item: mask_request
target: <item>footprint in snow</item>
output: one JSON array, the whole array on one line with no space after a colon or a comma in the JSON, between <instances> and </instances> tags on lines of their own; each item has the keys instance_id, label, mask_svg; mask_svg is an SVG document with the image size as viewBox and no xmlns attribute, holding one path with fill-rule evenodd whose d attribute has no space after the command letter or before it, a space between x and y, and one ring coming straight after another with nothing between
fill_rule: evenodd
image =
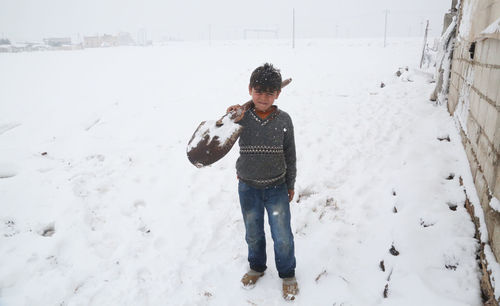
<instances>
[{"instance_id":1,"label":"footprint in snow","mask_svg":"<svg viewBox=\"0 0 500 306\"><path fill-rule=\"evenodd\" d=\"M425 228L428 227L433 226L435 223L430 222L426 221L422 218L420 218L420 225Z\"/></svg>"},{"instance_id":2,"label":"footprint in snow","mask_svg":"<svg viewBox=\"0 0 500 306\"><path fill-rule=\"evenodd\" d=\"M12 178L18 174L17 168L15 165L6 163L0 163L0 179Z\"/></svg>"},{"instance_id":3,"label":"footprint in snow","mask_svg":"<svg viewBox=\"0 0 500 306\"><path fill-rule=\"evenodd\" d=\"M52 267L58 266L59 263L57 257L55 255L51 255L45 258Z\"/></svg>"},{"instance_id":4,"label":"footprint in snow","mask_svg":"<svg viewBox=\"0 0 500 306\"><path fill-rule=\"evenodd\" d=\"M86 157L86 160L89 161L96 160L98 162L103 162L105 160L105 156L101 154L92 154L94 155L90 155Z\"/></svg>"},{"instance_id":5,"label":"footprint in snow","mask_svg":"<svg viewBox=\"0 0 500 306\"><path fill-rule=\"evenodd\" d=\"M454 264L446 264L445 267L446 269L456 271L457 267L458 267L458 263Z\"/></svg>"},{"instance_id":6,"label":"footprint in snow","mask_svg":"<svg viewBox=\"0 0 500 306\"><path fill-rule=\"evenodd\" d=\"M317 192L310 188L305 188L304 190L300 191L299 190L297 201L296 199L296 203L300 203L301 200L304 200L315 194Z\"/></svg>"},{"instance_id":7,"label":"footprint in snow","mask_svg":"<svg viewBox=\"0 0 500 306\"><path fill-rule=\"evenodd\" d=\"M391 255L396 256L400 255L400 252L396 249L394 245L392 245L389 251Z\"/></svg>"},{"instance_id":8,"label":"footprint in snow","mask_svg":"<svg viewBox=\"0 0 500 306\"><path fill-rule=\"evenodd\" d=\"M445 268L449 270L456 271L456 270L459 265L459 261L453 256L446 256L445 254Z\"/></svg>"},{"instance_id":9,"label":"footprint in snow","mask_svg":"<svg viewBox=\"0 0 500 306\"><path fill-rule=\"evenodd\" d=\"M41 236L46 237L50 237L54 235L55 233L55 224L53 223L49 223L51 224L48 224L44 227L39 230L38 232Z\"/></svg>"},{"instance_id":10,"label":"footprint in snow","mask_svg":"<svg viewBox=\"0 0 500 306\"><path fill-rule=\"evenodd\" d=\"M315 279L315 282L318 283L320 279L324 276L327 276L328 274L326 270L324 270L320 273L319 273Z\"/></svg>"},{"instance_id":11,"label":"footprint in snow","mask_svg":"<svg viewBox=\"0 0 500 306\"><path fill-rule=\"evenodd\" d=\"M96 174L91 172L82 172L84 173L79 173L69 178L69 181L71 181L73 186L72 189L74 195L81 198L85 198L89 196L91 193L91 191L88 185L92 180L96 178Z\"/></svg>"},{"instance_id":12,"label":"footprint in snow","mask_svg":"<svg viewBox=\"0 0 500 306\"><path fill-rule=\"evenodd\" d=\"M139 227L138 230L144 234L150 234L151 232L151 231L147 226L143 225Z\"/></svg>"},{"instance_id":13,"label":"footprint in snow","mask_svg":"<svg viewBox=\"0 0 500 306\"><path fill-rule=\"evenodd\" d=\"M455 203L448 202L445 204L447 204L450 210L455 211L457 210L458 205Z\"/></svg>"},{"instance_id":14,"label":"footprint in snow","mask_svg":"<svg viewBox=\"0 0 500 306\"><path fill-rule=\"evenodd\" d=\"M12 237L19 233L20 231L18 230L14 221L9 219L4 221L4 226L2 231L4 237Z\"/></svg>"},{"instance_id":15,"label":"footprint in snow","mask_svg":"<svg viewBox=\"0 0 500 306\"><path fill-rule=\"evenodd\" d=\"M146 207L146 202L143 200L136 200L133 205L136 209L140 207Z\"/></svg>"},{"instance_id":16,"label":"footprint in snow","mask_svg":"<svg viewBox=\"0 0 500 306\"><path fill-rule=\"evenodd\" d=\"M4 134L4 133L17 127L21 125L21 123L8 123L4 124L0 124L0 135Z\"/></svg>"},{"instance_id":17,"label":"footprint in snow","mask_svg":"<svg viewBox=\"0 0 500 306\"><path fill-rule=\"evenodd\" d=\"M397 205L397 201L393 207L393 208L392 212L395 214L398 213ZM396 197L397 195L397 193L395 189L392 189L392 196Z\"/></svg>"},{"instance_id":18,"label":"footprint in snow","mask_svg":"<svg viewBox=\"0 0 500 306\"><path fill-rule=\"evenodd\" d=\"M384 260L382 260L381 262L380 260L379 266L382 272L385 272L386 270Z\"/></svg>"},{"instance_id":19,"label":"footprint in snow","mask_svg":"<svg viewBox=\"0 0 500 306\"><path fill-rule=\"evenodd\" d=\"M450 142L451 140L449 136L450 135L445 135L447 136L438 137L436 138L440 141L443 141Z\"/></svg>"}]
</instances>

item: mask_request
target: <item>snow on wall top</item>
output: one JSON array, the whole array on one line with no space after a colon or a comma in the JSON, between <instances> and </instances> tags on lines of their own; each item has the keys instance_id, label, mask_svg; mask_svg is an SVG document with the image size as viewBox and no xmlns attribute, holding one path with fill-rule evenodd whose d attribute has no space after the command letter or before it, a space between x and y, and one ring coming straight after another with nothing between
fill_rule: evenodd
<instances>
[{"instance_id":1,"label":"snow on wall top","mask_svg":"<svg viewBox=\"0 0 500 306\"><path fill-rule=\"evenodd\" d=\"M500 18L499 18L492 23L484 30L480 33L483 34L489 34L500 33Z\"/></svg>"}]
</instances>

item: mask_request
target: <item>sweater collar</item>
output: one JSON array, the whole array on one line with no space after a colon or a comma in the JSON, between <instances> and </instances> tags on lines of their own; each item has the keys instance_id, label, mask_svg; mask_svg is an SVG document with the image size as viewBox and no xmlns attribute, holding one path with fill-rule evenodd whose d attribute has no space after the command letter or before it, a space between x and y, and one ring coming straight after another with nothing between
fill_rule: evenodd
<instances>
[{"instance_id":1,"label":"sweater collar","mask_svg":"<svg viewBox=\"0 0 500 306\"><path fill-rule=\"evenodd\" d=\"M252 101L249 111L250 110L252 117L263 125L270 121L274 119L279 115L280 111L277 105L272 105L273 111L264 119L261 118L257 115L255 107L255 105Z\"/></svg>"}]
</instances>

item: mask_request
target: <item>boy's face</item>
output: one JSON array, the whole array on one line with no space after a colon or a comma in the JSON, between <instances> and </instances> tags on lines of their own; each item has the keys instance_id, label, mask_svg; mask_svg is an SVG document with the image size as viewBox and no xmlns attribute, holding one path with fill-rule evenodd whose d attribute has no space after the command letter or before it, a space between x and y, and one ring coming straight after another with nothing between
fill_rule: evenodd
<instances>
[{"instance_id":1,"label":"boy's face","mask_svg":"<svg viewBox=\"0 0 500 306\"><path fill-rule=\"evenodd\" d=\"M249 94L250 94L255 105L256 110L263 112L267 111L273 104L275 100L279 97L280 91L268 92L262 91L258 89L250 87L249 88Z\"/></svg>"}]
</instances>

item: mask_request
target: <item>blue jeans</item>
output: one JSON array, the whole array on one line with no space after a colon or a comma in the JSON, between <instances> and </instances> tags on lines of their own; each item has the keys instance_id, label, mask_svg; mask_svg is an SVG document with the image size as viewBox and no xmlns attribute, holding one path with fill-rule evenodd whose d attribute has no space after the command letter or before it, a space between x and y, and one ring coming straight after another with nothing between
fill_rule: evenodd
<instances>
[{"instance_id":1,"label":"blue jeans","mask_svg":"<svg viewBox=\"0 0 500 306\"><path fill-rule=\"evenodd\" d=\"M266 262L266 242L264 228L264 209L268 210L267 211L274 247L276 267L279 273L280 278L294 277L295 273L296 262L294 254L294 240L290 224L290 212L287 187L284 183L280 185L271 187L264 189L257 189L239 180L238 188L241 208L243 216L246 232L245 238L248 245L248 259L251 269L259 272L263 272L267 269Z\"/></svg>"}]
</instances>

